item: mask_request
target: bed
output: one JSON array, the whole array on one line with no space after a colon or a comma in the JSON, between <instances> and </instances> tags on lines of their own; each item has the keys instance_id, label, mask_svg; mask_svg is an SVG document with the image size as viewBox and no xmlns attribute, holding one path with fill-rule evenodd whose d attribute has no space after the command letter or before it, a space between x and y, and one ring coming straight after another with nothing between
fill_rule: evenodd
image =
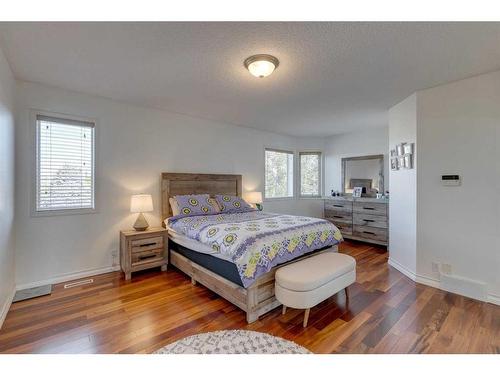
<instances>
[{"instance_id":1,"label":"bed","mask_svg":"<svg viewBox=\"0 0 500 375\"><path fill-rule=\"evenodd\" d=\"M194 285L197 281L245 311L248 323L254 322L262 315L280 305L274 296L274 275L277 269L285 264L325 251L337 251L337 245L342 239L339 231L329 222L319 219L258 212L196 216L185 218L173 218L169 199L177 195L200 194L242 196L242 175L199 174L183 173L163 173L161 178L162 196L162 224L169 229L169 255L171 264L189 276ZM243 242L227 244L227 252L220 249L228 233ZM266 227L262 233L255 230L265 223ZM225 235L209 237L218 232ZM281 245L276 248L272 246L277 243ZM255 235L248 231L255 231Z\"/></svg>"}]
</instances>

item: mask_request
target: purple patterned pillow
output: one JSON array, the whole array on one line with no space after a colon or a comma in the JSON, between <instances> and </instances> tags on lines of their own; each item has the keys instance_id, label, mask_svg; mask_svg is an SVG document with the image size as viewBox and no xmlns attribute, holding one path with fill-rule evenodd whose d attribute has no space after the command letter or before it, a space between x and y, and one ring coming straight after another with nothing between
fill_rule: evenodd
<instances>
[{"instance_id":1,"label":"purple patterned pillow","mask_svg":"<svg viewBox=\"0 0 500 375\"><path fill-rule=\"evenodd\" d=\"M208 194L202 194L198 195L184 195L174 196L179 208L179 214L175 217L183 217L201 215L208 215L217 213L213 206L209 202L210 198Z\"/></svg>"},{"instance_id":2,"label":"purple patterned pillow","mask_svg":"<svg viewBox=\"0 0 500 375\"><path fill-rule=\"evenodd\" d=\"M224 195L215 195L215 198L221 210L221 213L225 213L246 212L251 211L256 210L251 207L248 203L241 198L236 196Z\"/></svg>"}]
</instances>

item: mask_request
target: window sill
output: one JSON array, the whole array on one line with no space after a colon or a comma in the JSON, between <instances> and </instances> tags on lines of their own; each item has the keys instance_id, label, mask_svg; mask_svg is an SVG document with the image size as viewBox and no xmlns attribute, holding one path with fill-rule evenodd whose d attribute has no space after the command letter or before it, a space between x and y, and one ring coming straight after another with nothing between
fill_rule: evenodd
<instances>
[{"instance_id":1,"label":"window sill","mask_svg":"<svg viewBox=\"0 0 500 375\"><path fill-rule=\"evenodd\" d=\"M82 215L98 213L97 209L93 208L95 209L68 209L58 210L36 211L32 211L31 213L31 217L42 217L61 216Z\"/></svg>"},{"instance_id":2,"label":"window sill","mask_svg":"<svg viewBox=\"0 0 500 375\"><path fill-rule=\"evenodd\" d=\"M266 202L283 201L293 200L297 198L295 197L277 197L275 198L264 198L263 200L264 204Z\"/></svg>"}]
</instances>

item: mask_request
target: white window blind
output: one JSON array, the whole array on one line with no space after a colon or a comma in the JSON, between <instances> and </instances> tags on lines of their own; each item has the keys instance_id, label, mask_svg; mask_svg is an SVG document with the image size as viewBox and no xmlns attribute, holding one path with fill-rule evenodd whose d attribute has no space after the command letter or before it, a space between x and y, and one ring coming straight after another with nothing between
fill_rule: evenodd
<instances>
[{"instance_id":1,"label":"white window blind","mask_svg":"<svg viewBox=\"0 0 500 375\"><path fill-rule=\"evenodd\" d=\"M95 123L41 115L36 116L36 212L42 212L68 210L95 209L94 194L95 184L94 157Z\"/></svg>"}]
</instances>

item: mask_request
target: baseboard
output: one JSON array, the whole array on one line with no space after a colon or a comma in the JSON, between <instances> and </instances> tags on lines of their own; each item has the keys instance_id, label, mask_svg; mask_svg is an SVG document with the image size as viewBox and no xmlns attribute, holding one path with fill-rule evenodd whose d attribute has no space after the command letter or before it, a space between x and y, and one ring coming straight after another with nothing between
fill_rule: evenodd
<instances>
[{"instance_id":1,"label":"baseboard","mask_svg":"<svg viewBox=\"0 0 500 375\"><path fill-rule=\"evenodd\" d=\"M416 281L416 276L415 272L414 272L395 260L389 257L388 262L388 264L395 268L409 278L414 281Z\"/></svg>"},{"instance_id":2,"label":"baseboard","mask_svg":"<svg viewBox=\"0 0 500 375\"><path fill-rule=\"evenodd\" d=\"M440 280L426 276L417 274L390 257L387 263L399 271L410 279L418 283L442 290L461 295L471 298L476 299L497 305L500 305L500 296L493 294L489 294L485 297L468 293L464 290L459 290L455 288L448 288L442 284Z\"/></svg>"},{"instance_id":3,"label":"baseboard","mask_svg":"<svg viewBox=\"0 0 500 375\"><path fill-rule=\"evenodd\" d=\"M488 294L487 298L487 302L500 306L500 296L498 295L492 294Z\"/></svg>"},{"instance_id":4,"label":"baseboard","mask_svg":"<svg viewBox=\"0 0 500 375\"><path fill-rule=\"evenodd\" d=\"M11 305L14 298L16 292L16 288L14 286L12 290L12 291L3 305L1 310L0 311L0 329L1 329L6 317Z\"/></svg>"},{"instance_id":5,"label":"baseboard","mask_svg":"<svg viewBox=\"0 0 500 375\"><path fill-rule=\"evenodd\" d=\"M96 269L87 270L74 273L70 273L57 276L49 279L28 283L16 285L16 290L22 290L49 284L55 284L87 277L121 270L119 266L110 266L112 267L107 267Z\"/></svg>"},{"instance_id":6,"label":"baseboard","mask_svg":"<svg viewBox=\"0 0 500 375\"><path fill-rule=\"evenodd\" d=\"M415 281L418 283L426 285L432 287L440 289L442 289L441 287L440 280L421 275L417 275Z\"/></svg>"}]
</instances>

